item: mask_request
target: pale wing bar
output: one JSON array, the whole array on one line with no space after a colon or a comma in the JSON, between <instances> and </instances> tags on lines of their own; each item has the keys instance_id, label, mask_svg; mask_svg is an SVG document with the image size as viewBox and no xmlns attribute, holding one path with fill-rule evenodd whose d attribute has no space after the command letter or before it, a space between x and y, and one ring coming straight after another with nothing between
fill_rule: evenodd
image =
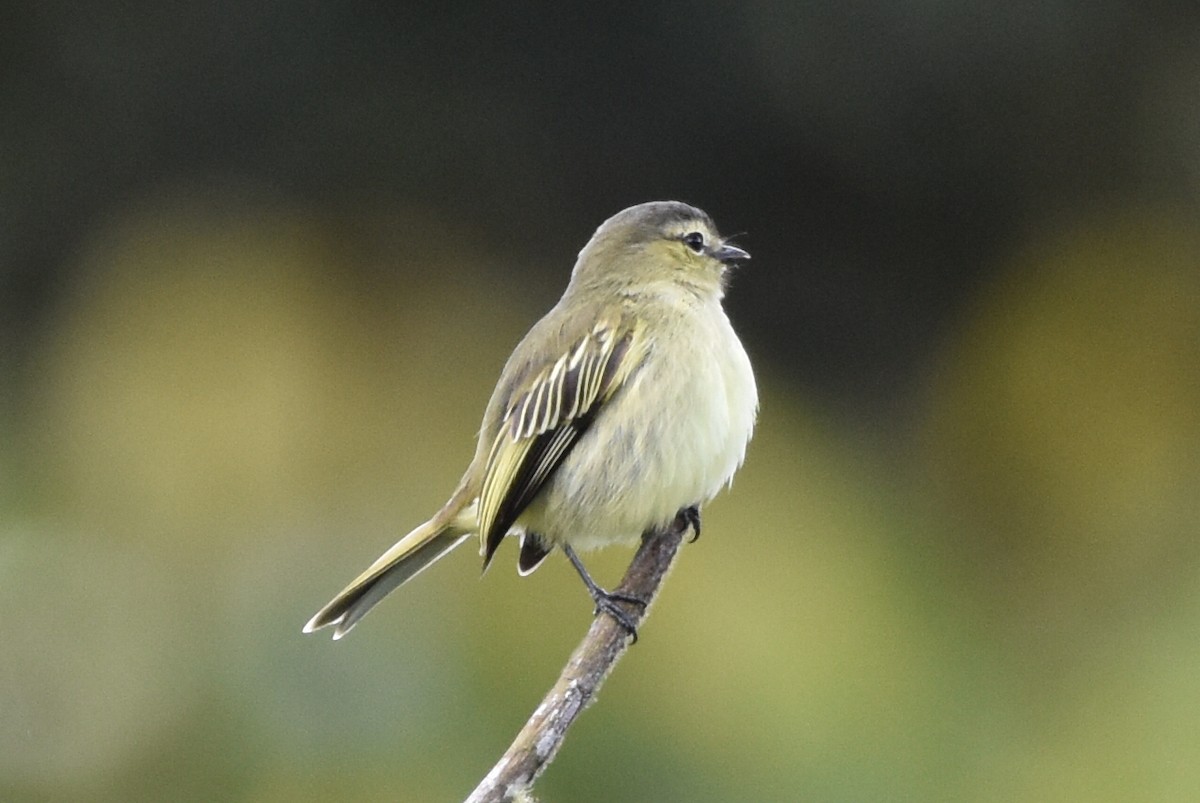
<instances>
[{"instance_id":1,"label":"pale wing bar","mask_svg":"<svg viewBox=\"0 0 1200 803\"><path fill-rule=\"evenodd\" d=\"M510 406L504 418L513 440L532 437L580 416L599 396L605 374L614 353L615 337L613 331L606 327L598 327L571 351L559 358L548 371L543 371L534 381L529 390Z\"/></svg>"},{"instance_id":2,"label":"pale wing bar","mask_svg":"<svg viewBox=\"0 0 1200 803\"><path fill-rule=\"evenodd\" d=\"M619 383L619 376L630 369L626 363L633 338L631 332L618 336L613 326L599 325L574 347L537 375L526 391L518 395L508 408L489 455L480 496L480 533L484 544L485 566L513 523L548 479L586 429L600 402L608 398Z\"/></svg>"}]
</instances>

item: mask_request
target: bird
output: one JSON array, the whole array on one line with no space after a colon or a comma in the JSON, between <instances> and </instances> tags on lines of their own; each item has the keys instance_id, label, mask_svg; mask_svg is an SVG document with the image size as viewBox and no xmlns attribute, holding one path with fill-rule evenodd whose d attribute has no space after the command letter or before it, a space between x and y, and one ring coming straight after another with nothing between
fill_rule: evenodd
<instances>
[{"instance_id":1,"label":"bird","mask_svg":"<svg viewBox=\"0 0 1200 803\"><path fill-rule=\"evenodd\" d=\"M332 626L334 640L344 637L384 597L474 535L478 536L484 571L508 534L519 539L518 572L527 576L559 548L578 572L599 612L609 613L636 639L635 623L617 602L645 605L643 600L602 589L589 575L577 552L614 544L636 544L639 538L682 517L699 536L701 507L728 485L743 462L758 414L758 393L752 365L722 305L732 269L751 255L719 234L708 213L679 201L656 201L631 206L602 222L578 255L562 298L530 330L508 358L485 410L474 456L448 501L432 516L394 544L306 622L304 633Z\"/></svg>"}]
</instances>

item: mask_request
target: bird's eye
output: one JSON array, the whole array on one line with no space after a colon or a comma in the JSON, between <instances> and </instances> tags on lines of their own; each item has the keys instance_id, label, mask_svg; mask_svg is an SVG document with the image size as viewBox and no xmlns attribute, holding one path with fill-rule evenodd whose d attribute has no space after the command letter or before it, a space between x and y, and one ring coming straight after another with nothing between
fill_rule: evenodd
<instances>
[{"instance_id":1,"label":"bird's eye","mask_svg":"<svg viewBox=\"0 0 1200 803\"><path fill-rule=\"evenodd\" d=\"M696 253L700 253L705 248L705 240L703 235L699 232L692 232L685 235L681 238L684 244Z\"/></svg>"}]
</instances>

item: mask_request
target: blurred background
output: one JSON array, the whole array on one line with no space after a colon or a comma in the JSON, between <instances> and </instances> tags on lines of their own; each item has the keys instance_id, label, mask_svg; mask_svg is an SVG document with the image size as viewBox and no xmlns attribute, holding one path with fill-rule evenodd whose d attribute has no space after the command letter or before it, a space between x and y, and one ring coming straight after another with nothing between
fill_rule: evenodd
<instances>
[{"instance_id":1,"label":"blurred background","mask_svg":"<svg viewBox=\"0 0 1200 803\"><path fill-rule=\"evenodd\" d=\"M510 742L588 625L592 606L565 560L518 580L510 545L483 579L473 549L462 549L389 600L343 643L299 634L305 620L384 548L440 505L469 459L480 414L508 350L561 293L576 253L602 219L635 202L672 197L702 206L755 257L736 276L727 305L756 365L763 395L759 431L733 489L708 508L704 539L686 547L643 633L537 788L546 801L1197 800L1200 790L1200 11L1191 1L1067 0L1040 4L845 2L297 4L258 2L8 4L0 46L0 799L19 801L444 801L464 798ZM592 556L593 572L613 583L632 554L617 548Z\"/></svg>"}]
</instances>

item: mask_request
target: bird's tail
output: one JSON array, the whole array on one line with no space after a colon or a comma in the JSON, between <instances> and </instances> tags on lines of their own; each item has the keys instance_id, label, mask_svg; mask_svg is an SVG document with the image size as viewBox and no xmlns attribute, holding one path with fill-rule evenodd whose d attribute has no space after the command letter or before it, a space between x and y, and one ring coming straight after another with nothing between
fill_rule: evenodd
<instances>
[{"instance_id":1,"label":"bird's tail","mask_svg":"<svg viewBox=\"0 0 1200 803\"><path fill-rule=\"evenodd\" d=\"M387 595L459 545L476 529L475 504L463 507L452 499L438 514L412 531L391 547L309 620L302 630L305 634L329 626L335 626L333 639L339 639L351 630L359 620Z\"/></svg>"}]
</instances>

